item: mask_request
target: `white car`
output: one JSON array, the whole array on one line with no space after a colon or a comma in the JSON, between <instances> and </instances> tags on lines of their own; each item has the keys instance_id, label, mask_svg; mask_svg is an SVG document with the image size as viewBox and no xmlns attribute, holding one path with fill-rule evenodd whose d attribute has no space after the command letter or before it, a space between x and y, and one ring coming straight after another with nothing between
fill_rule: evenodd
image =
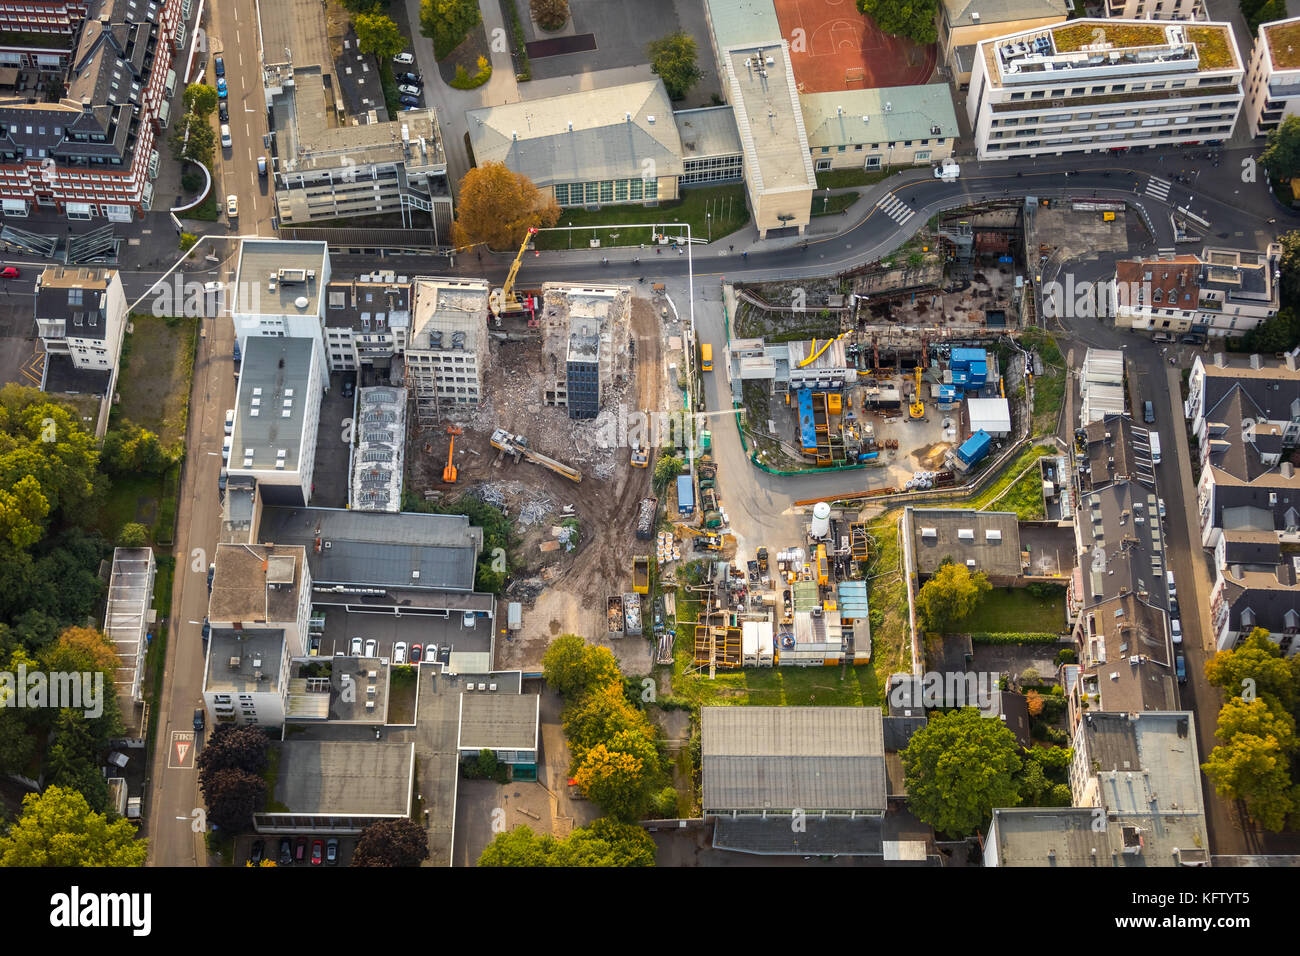
<instances>
[{"instance_id":1,"label":"white car","mask_svg":"<svg viewBox=\"0 0 1300 956\"><path fill-rule=\"evenodd\" d=\"M1166 517L1166 507L1163 498L1159 498L1158 501L1158 505L1159 517L1162 519Z\"/></svg>"},{"instance_id":2,"label":"white car","mask_svg":"<svg viewBox=\"0 0 1300 956\"><path fill-rule=\"evenodd\" d=\"M404 642L397 642L394 647L393 663L396 665L404 665L407 661L407 644Z\"/></svg>"},{"instance_id":3,"label":"white car","mask_svg":"<svg viewBox=\"0 0 1300 956\"><path fill-rule=\"evenodd\" d=\"M410 84L399 84L398 89L400 94L417 97L423 94L420 87Z\"/></svg>"},{"instance_id":4,"label":"white car","mask_svg":"<svg viewBox=\"0 0 1300 956\"><path fill-rule=\"evenodd\" d=\"M363 646L363 640L359 637L355 637L351 639L350 651L350 655L358 657L362 656Z\"/></svg>"},{"instance_id":5,"label":"white car","mask_svg":"<svg viewBox=\"0 0 1300 956\"><path fill-rule=\"evenodd\" d=\"M463 622L462 620L463 627L471 629L474 628L476 615L474 611L465 611L463 615Z\"/></svg>"},{"instance_id":6,"label":"white car","mask_svg":"<svg viewBox=\"0 0 1300 956\"><path fill-rule=\"evenodd\" d=\"M220 137L221 145L226 148L232 147L232 140L230 128L228 124L221 124L220 129Z\"/></svg>"},{"instance_id":7,"label":"white car","mask_svg":"<svg viewBox=\"0 0 1300 956\"><path fill-rule=\"evenodd\" d=\"M414 63L415 59L412 53L404 52L398 54L393 57L393 61L395 64L406 65L410 65Z\"/></svg>"},{"instance_id":8,"label":"white car","mask_svg":"<svg viewBox=\"0 0 1300 956\"><path fill-rule=\"evenodd\" d=\"M225 415L225 423L224 427L226 436L232 436L233 432L233 426L235 418L235 409L227 409Z\"/></svg>"},{"instance_id":9,"label":"white car","mask_svg":"<svg viewBox=\"0 0 1300 956\"><path fill-rule=\"evenodd\" d=\"M226 209L228 218L237 218L238 214L238 201L236 195L232 194L227 196L226 203Z\"/></svg>"},{"instance_id":10,"label":"white car","mask_svg":"<svg viewBox=\"0 0 1300 956\"><path fill-rule=\"evenodd\" d=\"M227 462L229 458L233 441L232 435L228 434L223 438L223 447L222 452L223 464Z\"/></svg>"},{"instance_id":11,"label":"white car","mask_svg":"<svg viewBox=\"0 0 1300 956\"><path fill-rule=\"evenodd\" d=\"M365 657L375 657L377 652L377 641L374 639L368 639L365 644Z\"/></svg>"},{"instance_id":12,"label":"white car","mask_svg":"<svg viewBox=\"0 0 1300 956\"><path fill-rule=\"evenodd\" d=\"M1172 640L1175 645L1181 644L1182 640L1181 623L1177 618L1171 620L1170 624L1172 636Z\"/></svg>"}]
</instances>

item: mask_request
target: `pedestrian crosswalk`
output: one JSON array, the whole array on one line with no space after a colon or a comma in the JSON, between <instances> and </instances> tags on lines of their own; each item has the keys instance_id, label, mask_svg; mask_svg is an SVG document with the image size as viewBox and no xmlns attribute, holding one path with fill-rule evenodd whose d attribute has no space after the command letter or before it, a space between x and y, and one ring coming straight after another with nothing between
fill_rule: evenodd
<instances>
[{"instance_id":1,"label":"pedestrian crosswalk","mask_svg":"<svg viewBox=\"0 0 1300 956\"><path fill-rule=\"evenodd\" d=\"M883 197L877 206L899 225L903 224L915 214L915 210L897 198L894 194L890 193Z\"/></svg>"},{"instance_id":2,"label":"pedestrian crosswalk","mask_svg":"<svg viewBox=\"0 0 1300 956\"><path fill-rule=\"evenodd\" d=\"M1176 247L1161 247L1157 251L1159 256L1175 256L1179 253Z\"/></svg>"},{"instance_id":3,"label":"pedestrian crosswalk","mask_svg":"<svg viewBox=\"0 0 1300 956\"><path fill-rule=\"evenodd\" d=\"M1152 176L1148 182L1145 191L1146 194L1161 202L1167 201L1172 182L1158 177Z\"/></svg>"}]
</instances>

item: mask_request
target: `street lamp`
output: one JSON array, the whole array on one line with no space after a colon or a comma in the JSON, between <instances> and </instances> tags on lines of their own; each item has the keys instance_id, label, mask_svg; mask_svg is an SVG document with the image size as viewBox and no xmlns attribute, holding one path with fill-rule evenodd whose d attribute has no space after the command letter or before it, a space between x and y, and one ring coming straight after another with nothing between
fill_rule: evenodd
<instances>
[{"instance_id":1,"label":"street lamp","mask_svg":"<svg viewBox=\"0 0 1300 956\"><path fill-rule=\"evenodd\" d=\"M708 238L711 242L711 213L706 213L706 224L708 231Z\"/></svg>"},{"instance_id":2,"label":"street lamp","mask_svg":"<svg viewBox=\"0 0 1300 956\"><path fill-rule=\"evenodd\" d=\"M571 228L568 235L569 241L568 245L570 251L572 248L572 230L571 232L572 222L568 220L567 225Z\"/></svg>"},{"instance_id":3,"label":"street lamp","mask_svg":"<svg viewBox=\"0 0 1300 956\"><path fill-rule=\"evenodd\" d=\"M827 186L824 198L823 212L827 211L829 203L830 193L831 187Z\"/></svg>"}]
</instances>

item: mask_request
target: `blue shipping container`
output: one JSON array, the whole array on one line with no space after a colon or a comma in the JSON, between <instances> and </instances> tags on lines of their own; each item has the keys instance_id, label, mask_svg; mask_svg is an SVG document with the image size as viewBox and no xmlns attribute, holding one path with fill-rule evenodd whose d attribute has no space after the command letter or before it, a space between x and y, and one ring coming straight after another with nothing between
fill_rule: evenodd
<instances>
[{"instance_id":1,"label":"blue shipping container","mask_svg":"<svg viewBox=\"0 0 1300 956\"><path fill-rule=\"evenodd\" d=\"M957 456L968 465L973 465L986 456L991 446L991 437L985 430L980 430L968 438L958 449Z\"/></svg>"},{"instance_id":2,"label":"blue shipping container","mask_svg":"<svg viewBox=\"0 0 1300 956\"><path fill-rule=\"evenodd\" d=\"M695 511L694 498L694 492L691 475L682 475L677 477L677 490L679 514L686 515L691 515Z\"/></svg>"}]
</instances>

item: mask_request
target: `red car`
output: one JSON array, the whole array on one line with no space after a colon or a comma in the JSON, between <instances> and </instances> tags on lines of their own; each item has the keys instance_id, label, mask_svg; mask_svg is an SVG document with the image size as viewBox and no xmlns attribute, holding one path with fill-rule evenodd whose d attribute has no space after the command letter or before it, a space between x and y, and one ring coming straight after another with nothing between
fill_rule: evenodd
<instances>
[{"instance_id":1,"label":"red car","mask_svg":"<svg viewBox=\"0 0 1300 956\"><path fill-rule=\"evenodd\" d=\"M7 266L0 270L0 278L10 279L11 278L20 278L20 271L17 267L11 266Z\"/></svg>"},{"instance_id":2,"label":"red car","mask_svg":"<svg viewBox=\"0 0 1300 956\"><path fill-rule=\"evenodd\" d=\"M323 849L322 841L317 840L313 844L312 848L311 865L318 865L322 863Z\"/></svg>"},{"instance_id":3,"label":"red car","mask_svg":"<svg viewBox=\"0 0 1300 956\"><path fill-rule=\"evenodd\" d=\"M417 643L411 645L410 652L410 662L413 664L420 664L422 657L422 645Z\"/></svg>"}]
</instances>

